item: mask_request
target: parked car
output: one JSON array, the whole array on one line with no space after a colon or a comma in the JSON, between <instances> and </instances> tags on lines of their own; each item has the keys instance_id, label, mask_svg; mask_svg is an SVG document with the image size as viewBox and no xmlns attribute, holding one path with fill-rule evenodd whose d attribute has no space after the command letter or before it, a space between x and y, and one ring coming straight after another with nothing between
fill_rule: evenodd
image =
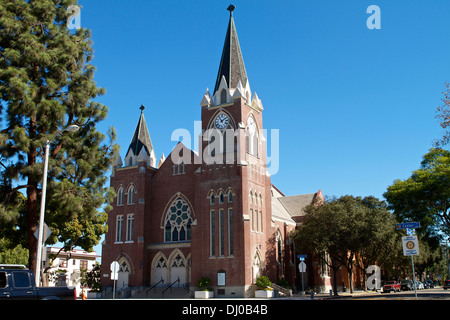
<instances>
[{"instance_id":1,"label":"parked car","mask_svg":"<svg viewBox=\"0 0 450 320\"><path fill-rule=\"evenodd\" d=\"M418 281L416 281L416 289L419 290L423 290L424 288L424 286L422 282Z\"/></svg>"},{"instance_id":2,"label":"parked car","mask_svg":"<svg viewBox=\"0 0 450 320\"><path fill-rule=\"evenodd\" d=\"M448 289L449 287L450 289L450 280L445 280L443 286L444 290Z\"/></svg>"},{"instance_id":3,"label":"parked car","mask_svg":"<svg viewBox=\"0 0 450 320\"><path fill-rule=\"evenodd\" d=\"M430 288L434 288L434 286L435 286L433 281L431 280L427 280L426 282L428 283Z\"/></svg>"},{"instance_id":4,"label":"parked car","mask_svg":"<svg viewBox=\"0 0 450 320\"><path fill-rule=\"evenodd\" d=\"M76 291L74 287L36 287L35 282L35 277L32 271L24 268L16 268L13 266L0 265L0 300L59 300L76 300Z\"/></svg>"},{"instance_id":5,"label":"parked car","mask_svg":"<svg viewBox=\"0 0 450 320\"><path fill-rule=\"evenodd\" d=\"M388 292L394 291L395 292L400 292L401 290L401 285L395 281L387 281L383 286L382 291L383 293Z\"/></svg>"},{"instance_id":6,"label":"parked car","mask_svg":"<svg viewBox=\"0 0 450 320\"><path fill-rule=\"evenodd\" d=\"M403 291L407 291L414 290L413 283L413 281L411 280L403 280L403 282L402 280L400 284L401 286L401 290Z\"/></svg>"}]
</instances>

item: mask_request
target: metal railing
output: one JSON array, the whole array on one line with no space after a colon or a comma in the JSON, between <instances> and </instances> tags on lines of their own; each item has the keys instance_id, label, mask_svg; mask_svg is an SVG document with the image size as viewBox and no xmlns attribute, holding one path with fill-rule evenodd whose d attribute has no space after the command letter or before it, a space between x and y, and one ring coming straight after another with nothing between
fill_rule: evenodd
<instances>
[{"instance_id":1,"label":"metal railing","mask_svg":"<svg viewBox=\"0 0 450 320\"><path fill-rule=\"evenodd\" d=\"M146 291L146 296L148 296L149 291L153 289L154 289L155 293L156 291L157 284L158 286L160 283L164 284L164 279L162 279L157 283L155 284Z\"/></svg>"},{"instance_id":2,"label":"metal railing","mask_svg":"<svg viewBox=\"0 0 450 320\"><path fill-rule=\"evenodd\" d=\"M176 283L180 283L180 281L179 276L177 280L176 280L172 283L165 289L162 291L163 296L164 298L165 290L166 292L169 288L171 293L172 291L172 286Z\"/></svg>"}]
</instances>

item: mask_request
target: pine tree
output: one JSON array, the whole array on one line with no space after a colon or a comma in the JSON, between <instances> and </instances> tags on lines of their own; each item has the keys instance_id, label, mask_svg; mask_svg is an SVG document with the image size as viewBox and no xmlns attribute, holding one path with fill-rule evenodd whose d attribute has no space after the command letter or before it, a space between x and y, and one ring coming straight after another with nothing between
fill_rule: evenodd
<instances>
[{"instance_id":1,"label":"pine tree","mask_svg":"<svg viewBox=\"0 0 450 320\"><path fill-rule=\"evenodd\" d=\"M111 142L105 143L105 135L96 130L96 124L106 118L108 110L106 106L94 101L97 96L104 94L105 90L97 87L94 78L95 67L90 63L93 57L89 30L83 28L71 30L66 26L71 13L69 6L77 4L75 0L1 0L0 5L0 160L4 182L10 186L0 206L0 223L2 213L9 212L10 217L15 208L9 200L14 198L14 193L22 192L26 197L23 224L17 227L26 234L27 242L25 247L29 249L29 265L34 271L37 240L33 234L38 223L43 170L44 145L50 140L50 146L45 221L53 233L46 243L63 242L66 250L78 245L88 251L98 243L102 234L106 232L106 213L110 208L107 204L114 195L113 191L105 187L106 175L118 152L118 146L114 144L115 136L113 127L109 132ZM63 132L67 128L75 124L80 128L77 132Z\"/></svg>"}]
</instances>

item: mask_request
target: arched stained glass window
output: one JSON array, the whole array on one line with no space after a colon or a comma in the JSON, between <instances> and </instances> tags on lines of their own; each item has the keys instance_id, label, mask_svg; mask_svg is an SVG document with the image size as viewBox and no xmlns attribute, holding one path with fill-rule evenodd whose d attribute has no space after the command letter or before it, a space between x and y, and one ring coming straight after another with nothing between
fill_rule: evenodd
<instances>
[{"instance_id":1,"label":"arched stained glass window","mask_svg":"<svg viewBox=\"0 0 450 320\"><path fill-rule=\"evenodd\" d=\"M191 227L192 221L191 212L189 206L186 201L182 197L178 197L170 206L168 211L166 215L165 230L165 242L190 241L191 239Z\"/></svg>"}]
</instances>

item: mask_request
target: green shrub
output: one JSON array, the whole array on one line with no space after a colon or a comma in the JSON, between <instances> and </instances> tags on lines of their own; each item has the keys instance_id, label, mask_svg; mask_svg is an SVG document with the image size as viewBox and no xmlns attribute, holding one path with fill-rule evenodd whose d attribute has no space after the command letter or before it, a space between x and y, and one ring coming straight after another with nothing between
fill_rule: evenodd
<instances>
[{"instance_id":1,"label":"green shrub","mask_svg":"<svg viewBox=\"0 0 450 320\"><path fill-rule=\"evenodd\" d=\"M272 284L272 283L267 276L259 276L256 281L256 283L257 287L261 290L265 290L271 286Z\"/></svg>"},{"instance_id":2,"label":"green shrub","mask_svg":"<svg viewBox=\"0 0 450 320\"><path fill-rule=\"evenodd\" d=\"M277 283L279 285L284 288L290 289L290 287L288 282L284 277L280 279L279 279Z\"/></svg>"},{"instance_id":3,"label":"green shrub","mask_svg":"<svg viewBox=\"0 0 450 320\"><path fill-rule=\"evenodd\" d=\"M197 285L200 289L200 291L212 291L212 290L209 286L211 282L211 280L210 279L206 277L203 277L199 279L198 278Z\"/></svg>"}]
</instances>

